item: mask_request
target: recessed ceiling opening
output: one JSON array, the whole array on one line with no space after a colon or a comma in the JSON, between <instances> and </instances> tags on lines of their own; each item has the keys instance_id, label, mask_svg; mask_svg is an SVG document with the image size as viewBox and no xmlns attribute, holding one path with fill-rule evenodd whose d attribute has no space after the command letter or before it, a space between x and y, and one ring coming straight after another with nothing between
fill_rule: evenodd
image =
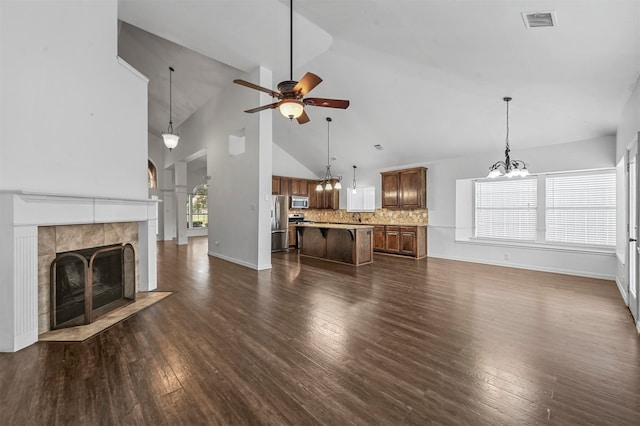
<instances>
[{"instance_id":1,"label":"recessed ceiling opening","mask_svg":"<svg viewBox=\"0 0 640 426\"><path fill-rule=\"evenodd\" d=\"M526 28L533 28L556 27L557 25L557 19L555 11L543 11L541 12L522 12L522 17Z\"/></svg>"}]
</instances>

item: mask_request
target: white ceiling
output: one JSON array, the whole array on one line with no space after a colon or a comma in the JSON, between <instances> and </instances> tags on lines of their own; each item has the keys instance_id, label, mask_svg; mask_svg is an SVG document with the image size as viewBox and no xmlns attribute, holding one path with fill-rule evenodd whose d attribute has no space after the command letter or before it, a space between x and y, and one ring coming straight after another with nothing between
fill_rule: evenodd
<instances>
[{"instance_id":1,"label":"white ceiling","mask_svg":"<svg viewBox=\"0 0 640 426\"><path fill-rule=\"evenodd\" d=\"M350 99L351 105L347 111L307 107L311 122L301 126L286 119L274 110L274 141L315 173L323 174L326 161L326 116L331 116L331 156L337 158L332 167L337 174L349 175L352 163L364 168L381 168L486 152L503 153L505 132L505 96L512 96L510 140L515 157L519 149L614 135L623 108L640 73L640 0L525 1L385 0L294 0L294 80L310 70L324 79L310 96ZM289 78L289 51L288 0L150 1L119 0L119 18L175 43L171 43L127 25L121 26L120 55L150 78L150 126L152 133L167 127L167 107L168 65L174 65L174 126L181 122L207 100L213 98L241 72L262 65L274 70L274 85ZM520 12L555 10L558 22L557 28L526 29ZM383 151L374 150L375 143L385 146ZM176 81L182 79L179 97Z\"/></svg>"}]
</instances>

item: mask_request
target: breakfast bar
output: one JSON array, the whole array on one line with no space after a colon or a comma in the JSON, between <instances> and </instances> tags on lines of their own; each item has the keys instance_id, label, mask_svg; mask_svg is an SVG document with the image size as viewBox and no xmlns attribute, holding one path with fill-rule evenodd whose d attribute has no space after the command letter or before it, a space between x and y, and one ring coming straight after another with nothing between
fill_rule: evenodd
<instances>
[{"instance_id":1,"label":"breakfast bar","mask_svg":"<svg viewBox=\"0 0 640 426\"><path fill-rule=\"evenodd\" d=\"M350 264L357 266L373 262L373 226L367 225L321 223L296 224L298 236L298 245L301 255Z\"/></svg>"}]
</instances>

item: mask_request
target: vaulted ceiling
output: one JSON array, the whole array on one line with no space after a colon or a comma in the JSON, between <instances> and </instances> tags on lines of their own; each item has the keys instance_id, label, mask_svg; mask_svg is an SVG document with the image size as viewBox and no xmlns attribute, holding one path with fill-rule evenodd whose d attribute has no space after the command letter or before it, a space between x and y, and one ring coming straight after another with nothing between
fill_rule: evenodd
<instances>
[{"instance_id":1,"label":"vaulted ceiling","mask_svg":"<svg viewBox=\"0 0 640 426\"><path fill-rule=\"evenodd\" d=\"M505 135L505 96L512 96L510 141L515 154L520 149L614 135L623 108L640 73L640 0L525 1L375 0L294 0L294 80L311 71L325 80L312 92L312 96L351 99L351 106L346 110L307 108L311 121L301 126L273 112L275 142L318 175L324 173L327 133L325 117L331 116L331 156L336 158L333 168L338 174L348 174L352 164L371 169L489 152L502 153ZM237 76L260 65L273 69L274 83L289 79L289 6L285 0L142 1L119 0L119 18L126 23L120 27L119 54L150 78L150 132L159 134L167 125L168 65L175 65L174 88L180 86L181 95L174 91L174 126L180 123L205 102L216 97ZM521 12L554 11L558 21L555 28L526 28ZM385 147L381 152L373 148L377 143Z\"/></svg>"}]
</instances>

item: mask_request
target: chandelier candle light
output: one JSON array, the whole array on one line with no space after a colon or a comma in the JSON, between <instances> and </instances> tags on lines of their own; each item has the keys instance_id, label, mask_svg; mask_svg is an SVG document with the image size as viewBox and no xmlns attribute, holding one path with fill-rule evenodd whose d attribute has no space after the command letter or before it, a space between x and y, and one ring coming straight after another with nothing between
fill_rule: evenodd
<instances>
[{"instance_id":1,"label":"chandelier candle light","mask_svg":"<svg viewBox=\"0 0 640 426\"><path fill-rule=\"evenodd\" d=\"M169 126L168 127L167 132L162 134L163 140L165 145L170 151L178 145L179 137L178 133L174 133L172 122L172 80L171 76L175 69L169 66L170 74L170 100L169 104L170 114Z\"/></svg>"},{"instance_id":2,"label":"chandelier candle light","mask_svg":"<svg viewBox=\"0 0 640 426\"><path fill-rule=\"evenodd\" d=\"M524 177L529 175L526 163L521 160L512 160L510 157L509 132L509 102L513 99L510 97L504 97L503 100L507 103L506 114L506 137L505 160L496 162L490 167L490 171L487 178L494 178L504 176L509 178L514 177Z\"/></svg>"},{"instance_id":3,"label":"chandelier candle light","mask_svg":"<svg viewBox=\"0 0 640 426\"><path fill-rule=\"evenodd\" d=\"M320 182L318 184L316 188L317 191L336 189L338 190L342 188L341 183L342 176L337 176L334 178L331 173L330 157L329 150L329 127L332 120L330 117L326 117L327 125L327 160L326 171L324 179ZM332 188L331 179L337 179L337 181Z\"/></svg>"}]
</instances>

